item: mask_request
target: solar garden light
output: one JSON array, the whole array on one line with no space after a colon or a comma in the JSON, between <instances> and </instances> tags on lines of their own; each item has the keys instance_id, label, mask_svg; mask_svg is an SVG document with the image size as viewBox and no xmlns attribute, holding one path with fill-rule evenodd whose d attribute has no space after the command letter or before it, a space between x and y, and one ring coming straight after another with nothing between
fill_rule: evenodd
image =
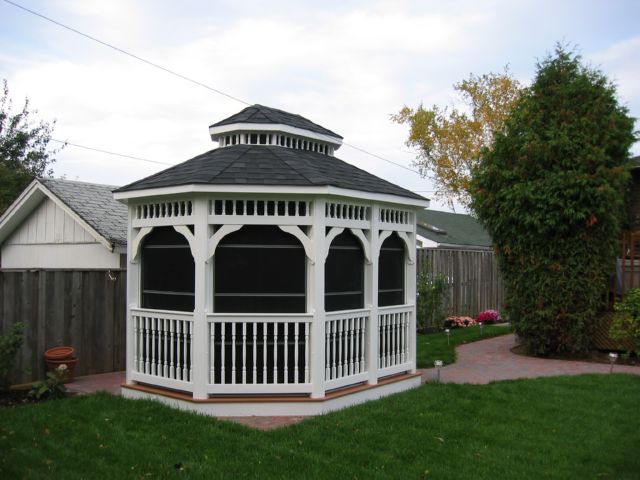
<instances>
[{"instance_id":1,"label":"solar garden light","mask_svg":"<svg viewBox=\"0 0 640 480\"><path fill-rule=\"evenodd\" d=\"M450 329L445 329L445 332L447 336L447 343L449 346L450 342Z\"/></svg>"},{"instance_id":2,"label":"solar garden light","mask_svg":"<svg viewBox=\"0 0 640 480\"><path fill-rule=\"evenodd\" d=\"M483 322L479 322L480 332L482 337L483 331L483 326L484 326Z\"/></svg>"},{"instance_id":3,"label":"solar garden light","mask_svg":"<svg viewBox=\"0 0 640 480\"><path fill-rule=\"evenodd\" d=\"M434 363L434 365L437 369L437 375L436 380L439 384L440 380L440 369L443 365L443 361L441 360L435 360Z\"/></svg>"},{"instance_id":4,"label":"solar garden light","mask_svg":"<svg viewBox=\"0 0 640 480\"><path fill-rule=\"evenodd\" d=\"M610 352L609 354L610 368L610 374L613 373L613 367L618 358L618 354L614 352Z\"/></svg>"}]
</instances>

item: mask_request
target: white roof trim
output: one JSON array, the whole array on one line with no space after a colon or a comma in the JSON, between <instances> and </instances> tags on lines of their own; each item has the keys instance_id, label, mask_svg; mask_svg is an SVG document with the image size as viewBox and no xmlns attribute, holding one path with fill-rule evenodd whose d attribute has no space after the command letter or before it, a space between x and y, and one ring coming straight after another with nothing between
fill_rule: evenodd
<instances>
[{"instance_id":1,"label":"white roof trim","mask_svg":"<svg viewBox=\"0 0 640 480\"><path fill-rule=\"evenodd\" d=\"M118 192L114 192L114 199L121 201L144 198L159 197L170 195L182 195L194 193L252 194L283 195L287 194L300 195L320 195L370 200L376 202L421 208L429 208L429 200L422 200L396 195L375 193L329 186L311 186L307 187L299 186L257 185L218 185L190 184L186 185Z\"/></svg>"},{"instance_id":2,"label":"white roof trim","mask_svg":"<svg viewBox=\"0 0 640 480\"><path fill-rule=\"evenodd\" d=\"M242 123L236 123L209 127L209 132L212 140L217 141L219 136L229 133L240 131L276 131L313 139L330 143L338 147L343 144L341 138L315 132L305 129L295 127L283 124Z\"/></svg>"},{"instance_id":3,"label":"white roof trim","mask_svg":"<svg viewBox=\"0 0 640 480\"><path fill-rule=\"evenodd\" d=\"M74 220L80 224L95 240L105 246L108 250L113 251L113 246L110 241L103 236L74 211L70 207L51 191L45 187L42 183L35 179L31 183L11 205L4 214L0 218L0 244L2 244L45 198L49 198Z\"/></svg>"}]
</instances>

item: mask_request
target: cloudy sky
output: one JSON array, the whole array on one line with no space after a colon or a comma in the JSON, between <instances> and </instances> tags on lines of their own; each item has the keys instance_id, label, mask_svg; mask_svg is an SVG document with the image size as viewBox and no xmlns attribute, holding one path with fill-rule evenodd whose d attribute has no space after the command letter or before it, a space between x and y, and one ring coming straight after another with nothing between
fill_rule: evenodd
<instances>
[{"instance_id":1,"label":"cloudy sky","mask_svg":"<svg viewBox=\"0 0 640 480\"><path fill-rule=\"evenodd\" d=\"M528 84L534 75L536 62L547 55L558 41L575 46L582 57L617 83L620 98L634 117L640 117L640 0L428 1L322 1L76 0L14 0L18 4L86 34L251 104L258 103L298 113L342 135L346 142L409 168L415 156L404 144L408 128L391 123L389 116L405 105L452 105L458 101L451 86L473 73L500 72L507 63L515 77ZM0 0L0 78L6 78L17 108L27 95L41 119L56 120L55 139L174 165L217 146L208 137L208 126L244 108L244 104L166 73ZM57 155L55 175L84 181L122 185L157 172L167 165L122 158L69 146ZM433 188L428 179L345 145L335 156L430 198ZM433 199L432 208L447 209L445 203ZM634 145L634 153L640 153L640 145Z\"/></svg>"}]
</instances>

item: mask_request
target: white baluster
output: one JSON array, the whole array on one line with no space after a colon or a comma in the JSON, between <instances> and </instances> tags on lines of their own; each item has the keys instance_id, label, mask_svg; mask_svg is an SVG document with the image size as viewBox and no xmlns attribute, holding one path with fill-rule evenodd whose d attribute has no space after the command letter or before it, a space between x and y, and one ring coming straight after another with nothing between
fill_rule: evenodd
<instances>
[{"instance_id":1,"label":"white baluster","mask_svg":"<svg viewBox=\"0 0 640 480\"><path fill-rule=\"evenodd\" d=\"M278 323L273 322L273 326L274 338L273 342L274 348L274 356L273 379L273 383L276 384L278 383L278 351L277 353L278 347Z\"/></svg>"},{"instance_id":2,"label":"white baluster","mask_svg":"<svg viewBox=\"0 0 640 480\"><path fill-rule=\"evenodd\" d=\"M182 366L181 362L182 358L183 342L183 334L184 336L183 327L183 322L176 319L176 342L177 346L176 363L176 379L182 380L183 378L182 374L183 374Z\"/></svg>"},{"instance_id":3,"label":"white baluster","mask_svg":"<svg viewBox=\"0 0 640 480\"><path fill-rule=\"evenodd\" d=\"M331 359L332 357L331 379L337 378L336 377L336 326L337 320L330 321L331 325L332 352Z\"/></svg>"},{"instance_id":4,"label":"white baluster","mask_svg":"<svg viewBox=\"0 0 640 480\"><path fill-rule=\"evenodd\" d=\"M242 384L245 385L246 383L246 364L247 360L246 349L246 322L242 322L242 378Z\"/></svg>"},{"instance_id":5,"label":"white baluster","mask_svg":"<svg viewBox=\"0 0 640 480\"><path fill-rule=\"evenodd\" d=\"M289 376L288 375L289 371L288 362L288 329L289 323L285 323L283 324L284 328L284 381L283 383L287 384Z\"/></svg>"},{"instance_id":6,"label":"white baluster","mask_svg":"<svg viewBox=\"0 0 640 480\"><path fill-rule=\"evenodd\" d=\"M296 322L294 325L294 379L294 383L297 384L299 383L298 373L299 375L298 358L298 341L299 333L298 329L300 325Z\"/></svg>"},{"instance_id":7,"label":"white baluster","mask_svg":"<svg viewBox=\"0 0 640 480\"><path fill-rule=\"evenodd\" d=\"M331 322L325 322L325 379L327 380L331 379L330 358L330 327Z\"/></svg>"},{"instance_id":8,"label":"white baluster","mask_svg":"<svg viewBox=\"0 0 640 480\"><path fill-rule=\"evenodd\" d=\"M353 352L354 366L354 374L361 373L360 368L360 360L359 355L360 347L361 327L361 323L362 317L358 317L354 319L355 343Z\"/></svg>"},{"instance_id":9,"label":"white baluster","mask_svg":"<svg viewBox=\"0 0 640 480\"><path fill-rule=\"evenodd\" d=\"M253 347L253 354L252 358L253 362L252 375L252 383L257 384L257 347L256 342L257 344L257 325L258 325L255 321L252 325Z\"/></svg>"},{"instance_id":10,"label":"white baluster","mask_svg":"<svg viewBox=\"0 0 640 480\"><path fill-rule=\"evenodd\" d=\"M236 335L237 323L231 323L232 330L231 349L232 368L231 371L231 383L234 384L236 383Z\"/></svg>"},{"instance_id":11,"label":"white baluster","mask_svg":"<svg viewBox=\"0 0 640 480\"><path fill-rule=\"evenodd\" d=\"M344 343L344 319L337 320L338 332L338 339L337 366L338 364L337 372L338 378L342 378L344 375L343 369L344 361L343 355Z\"/></svg>"},{"instance_id":12,"label":"white baluster","mask_svg":"<svg viewBox=\"0 0 640 480\"><path fill-rule=\"evenodd\" d=\"M209 349L210 361L210 378L209 383L214 385L215 381L215 324L211 322L209 325L210 347Z\"/></svg>"},{"instance_id":13,"label":"white baluster","mask_svg":"<svg viewBox=\"0 0 640 480\"><path fill-rule=\"evenodd\" d=\"M162 333L164 341L163 358L163 377L167 377L169 373L168 370L169 369L168 362L168 343L167 328L166 324L168 321L168 319L162 319Z\"/></svg>"},{"instance_id":14,"label":"white baluster","mask_svg":"<svg viewBox=\"0 0 640 480\"><path fill-rule=\"evenodd\" d=\"M132 316L133 327L134 335L134 339L133 346L134 344L133 360L133 364L136 371L140 372L139 361L139 351L140 353L139 342L140 337L139 328L139 316Z\"/></svg>"},{"instance_id":15,"label":"white baluster","mask_svg":"<svg viewBox=\"0 0 640 480\"><path fill-rule=\"evenodd\" d=\"M263 364L262 383L265 384L267 383L267 323L263 321Z\"/></svg>"},{"instance_id":16,"label":"white baluster","mask_svg":"<svg viewBox=\"0 0 640 480\"><path fill-rule=\"evenodd\" d=\"M305 323L305 361L304 382L309 383L310 362L309 341L309 337L310 323Z\"/></svg>"},{"instance_id":17,"label":"white baluster","mask_svg":"<svg viewBox=\"0 0 640 480\"><path fill-rule=\"evenodd\" d=\"M349 340L350 344L349 353L349 357L348 374L352 376L355 372L354 369L355 367L354 356L354 324L356 320L355 318L349 318Z\"/></svg>"},{"instance_id":18,"label":"white baluster","mask_svg":"<svg viewBox=\"0 0 640 480\"><path fill-rule=\"evenodd\" d=\"M145 360L145 366L144 373L149 374L150 372L150 345L151 347L149 325L150 321L149 317L145 317L145 340L146 344L145 355L144 354Z\"/></svg>"},{"instance_id":19,"label":"white baluster","mask_svg":"<svg viewBox=\"0 0 640 480\"><path fill-rule=\"evenodd\" d=\"M225 338L226 326L226 322L221 322L221 358L220 362L221 376L221 384L225 384L225 367L226 347Z\"/></svg>"}]
</instances>

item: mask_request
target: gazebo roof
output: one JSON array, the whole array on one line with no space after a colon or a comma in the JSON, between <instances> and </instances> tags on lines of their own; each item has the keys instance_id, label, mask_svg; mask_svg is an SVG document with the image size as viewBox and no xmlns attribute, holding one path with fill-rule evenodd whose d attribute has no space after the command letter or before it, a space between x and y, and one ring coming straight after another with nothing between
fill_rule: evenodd
<instances>
[{"instance_id":1,"label":"gazebo roof","mask_svg":"<svg viewBox=\"0 0 640 480\"><path fill-rule=\"evenodd\" d=\"M386 194L426 201L424 197L373 175L335 157L311 151L283 148L278 146L242 144L223 148L217 148L153 175L120 188L115 192L122 192L197 184L224 185L264 185L287 186L329 186L375 193Z\"/></svg>"},{"instance_id":2,"label":"gazebo roof","mask_svg":"<svg viewBox=\"0 0 640 480\"><path fill-rule=\"evenodd\" d=\"M257 104L248 107L237 113L225 119L211 125L210 128L236 124L263 124L284 125L338 138L342 139L343 137L299 115Z\"/></svg>"}]
</instances>

